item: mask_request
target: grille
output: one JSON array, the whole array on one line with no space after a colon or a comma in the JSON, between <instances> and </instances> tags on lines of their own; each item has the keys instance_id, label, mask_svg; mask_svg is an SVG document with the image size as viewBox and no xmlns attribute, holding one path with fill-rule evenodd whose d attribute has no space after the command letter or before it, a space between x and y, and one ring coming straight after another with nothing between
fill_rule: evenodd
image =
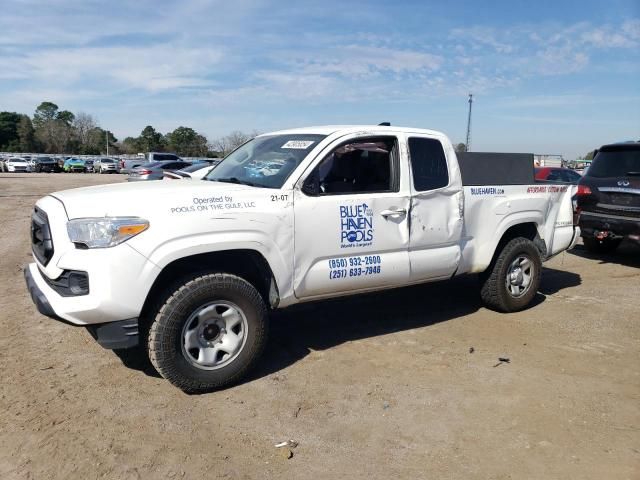
<instances>
[{"instance_id":1,"label":"grille","mask_svg":"<svg viewBox=\"0 0 640 480\"><path fill-rule=\"evenodd\" d=\"M45 212L36 207L32 215L31 228L32 251L39 262L46 266L51 259L54 253L53 243L49 226L48 218Z\"/></svg>"}]
</instances>

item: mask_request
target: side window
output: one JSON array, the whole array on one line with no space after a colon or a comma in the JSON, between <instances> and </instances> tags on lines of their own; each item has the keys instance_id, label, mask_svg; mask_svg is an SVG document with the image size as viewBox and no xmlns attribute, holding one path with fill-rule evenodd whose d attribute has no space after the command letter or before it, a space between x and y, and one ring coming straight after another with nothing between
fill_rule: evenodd
<instances>
[{"instance_id":1,"label":"side window","mask_svg":"<svg viewBox=\"0 0 640 480\"><path fill-rule=\"evenodd\" d=\"M565 181L569 183L571 183L579 181L581 177L577 173L570 170L566 170L562 173L564 173Z\"/></svg>"},{"instance_id":2,"label":"side window","mask_svg":"<svg viewBox=\"0 0 640 480\"><path fill-rule=\"evenodd\" d=\"M418 137L411 137L408 142L413 176L414 187L416 191L424 191L431 190L447 186L449 181L447 165L445 155L441 144L438 140Z\"/></svg>"},{"instance_id":3,"label":"side window","mask_svg":"<svg viewBox=\"0 0 640 480\"><path fill-rule=\"evenodd\" d=\"M549 174L547 178L547 180L552 181L564 181L566 180L562 177L561 173L556 170L552 170Z\"/></svg>"},{"instance_id":4,"label":"side window","mask_svg":"<svg viewBox=\"0 0 640 480\"><path fill-rule=\"evenodd\" d=\"M396 137L373 137L353 141L340 145L324 158L312 175L316 175L319 180L319 195L325 195L355 193L368 193L397 191L398 185L395 164L396 160Z\"/></svg>"},{"instance_id":5,"label":"side window","mask_svg":"<svg viewBox=\"0 0 640 480\"><path fill-rule=\"evenodd\" d=\"M160 161L178 160L178 157L172 154L156 154L154 159Z\"/></svg>"},{"instance_id":6,"label":"side window","mask_svg":"<svg viewBox=\"0 0 640 480\"><path fill-rule=\"evenodd\" d=\"M162 170L167 169L179 169L188 165L186 165L181 162L170 162L172 163L168 163L161 165Z\"/></svg>"}]
</instances>

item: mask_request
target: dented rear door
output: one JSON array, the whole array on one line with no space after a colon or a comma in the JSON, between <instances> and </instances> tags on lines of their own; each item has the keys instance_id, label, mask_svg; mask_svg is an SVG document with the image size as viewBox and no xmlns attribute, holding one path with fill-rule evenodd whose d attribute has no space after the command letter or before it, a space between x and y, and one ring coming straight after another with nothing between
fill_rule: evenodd
<instances>
[{"instance_id":1,"label":"dented rear door","mask_svg":"<svg viewBox=\"0 0 640 480\"><path fill-rule=\"evenodd\" d=\"M423 134L407 134L406 140L410 159L412 178L411 184L412 196L410 222L410 239L409 254L411 270L410 279L414 282L434 280L448 278L454 274L460 262L463 227L463 196L460 172L455 154L449 142L437 135L431 136Z\"/></svg>"}]
</instances>

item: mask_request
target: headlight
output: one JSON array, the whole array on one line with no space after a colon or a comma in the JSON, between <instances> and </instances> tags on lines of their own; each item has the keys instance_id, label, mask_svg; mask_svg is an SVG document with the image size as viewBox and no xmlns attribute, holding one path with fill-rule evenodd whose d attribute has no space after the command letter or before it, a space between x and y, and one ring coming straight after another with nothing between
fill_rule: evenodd
<instances>
[{"instance_id":1,"label":"headlight","mask_svg":"<svg viewBox=\"0 0 640 480\"><path fill-rule=\"evenodd\" d=\"M101 217L99 218L84 218L72 220L67 223L67 229L70 240L74 243L86 246L88 248L108 248L122 243L145 230L149 227L149 221L135 217Z\"/></svg>"}]
</instances>

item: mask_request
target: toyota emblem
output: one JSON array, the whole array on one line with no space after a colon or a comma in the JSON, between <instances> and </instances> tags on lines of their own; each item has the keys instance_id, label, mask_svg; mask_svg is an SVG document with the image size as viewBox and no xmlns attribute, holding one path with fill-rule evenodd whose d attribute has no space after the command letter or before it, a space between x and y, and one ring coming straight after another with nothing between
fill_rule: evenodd
<instances>
[{"instance_id":1,"label":"toyota emblem","mask_svg":"<svg viewBox=\"0 0 640 480\"><path fill-rule=\"evenodd\" d=\"M623 187L628 187L630 184L631 183L627 180L621 180L617 182L618 186Z\"/></svg>"}]
</instances>

